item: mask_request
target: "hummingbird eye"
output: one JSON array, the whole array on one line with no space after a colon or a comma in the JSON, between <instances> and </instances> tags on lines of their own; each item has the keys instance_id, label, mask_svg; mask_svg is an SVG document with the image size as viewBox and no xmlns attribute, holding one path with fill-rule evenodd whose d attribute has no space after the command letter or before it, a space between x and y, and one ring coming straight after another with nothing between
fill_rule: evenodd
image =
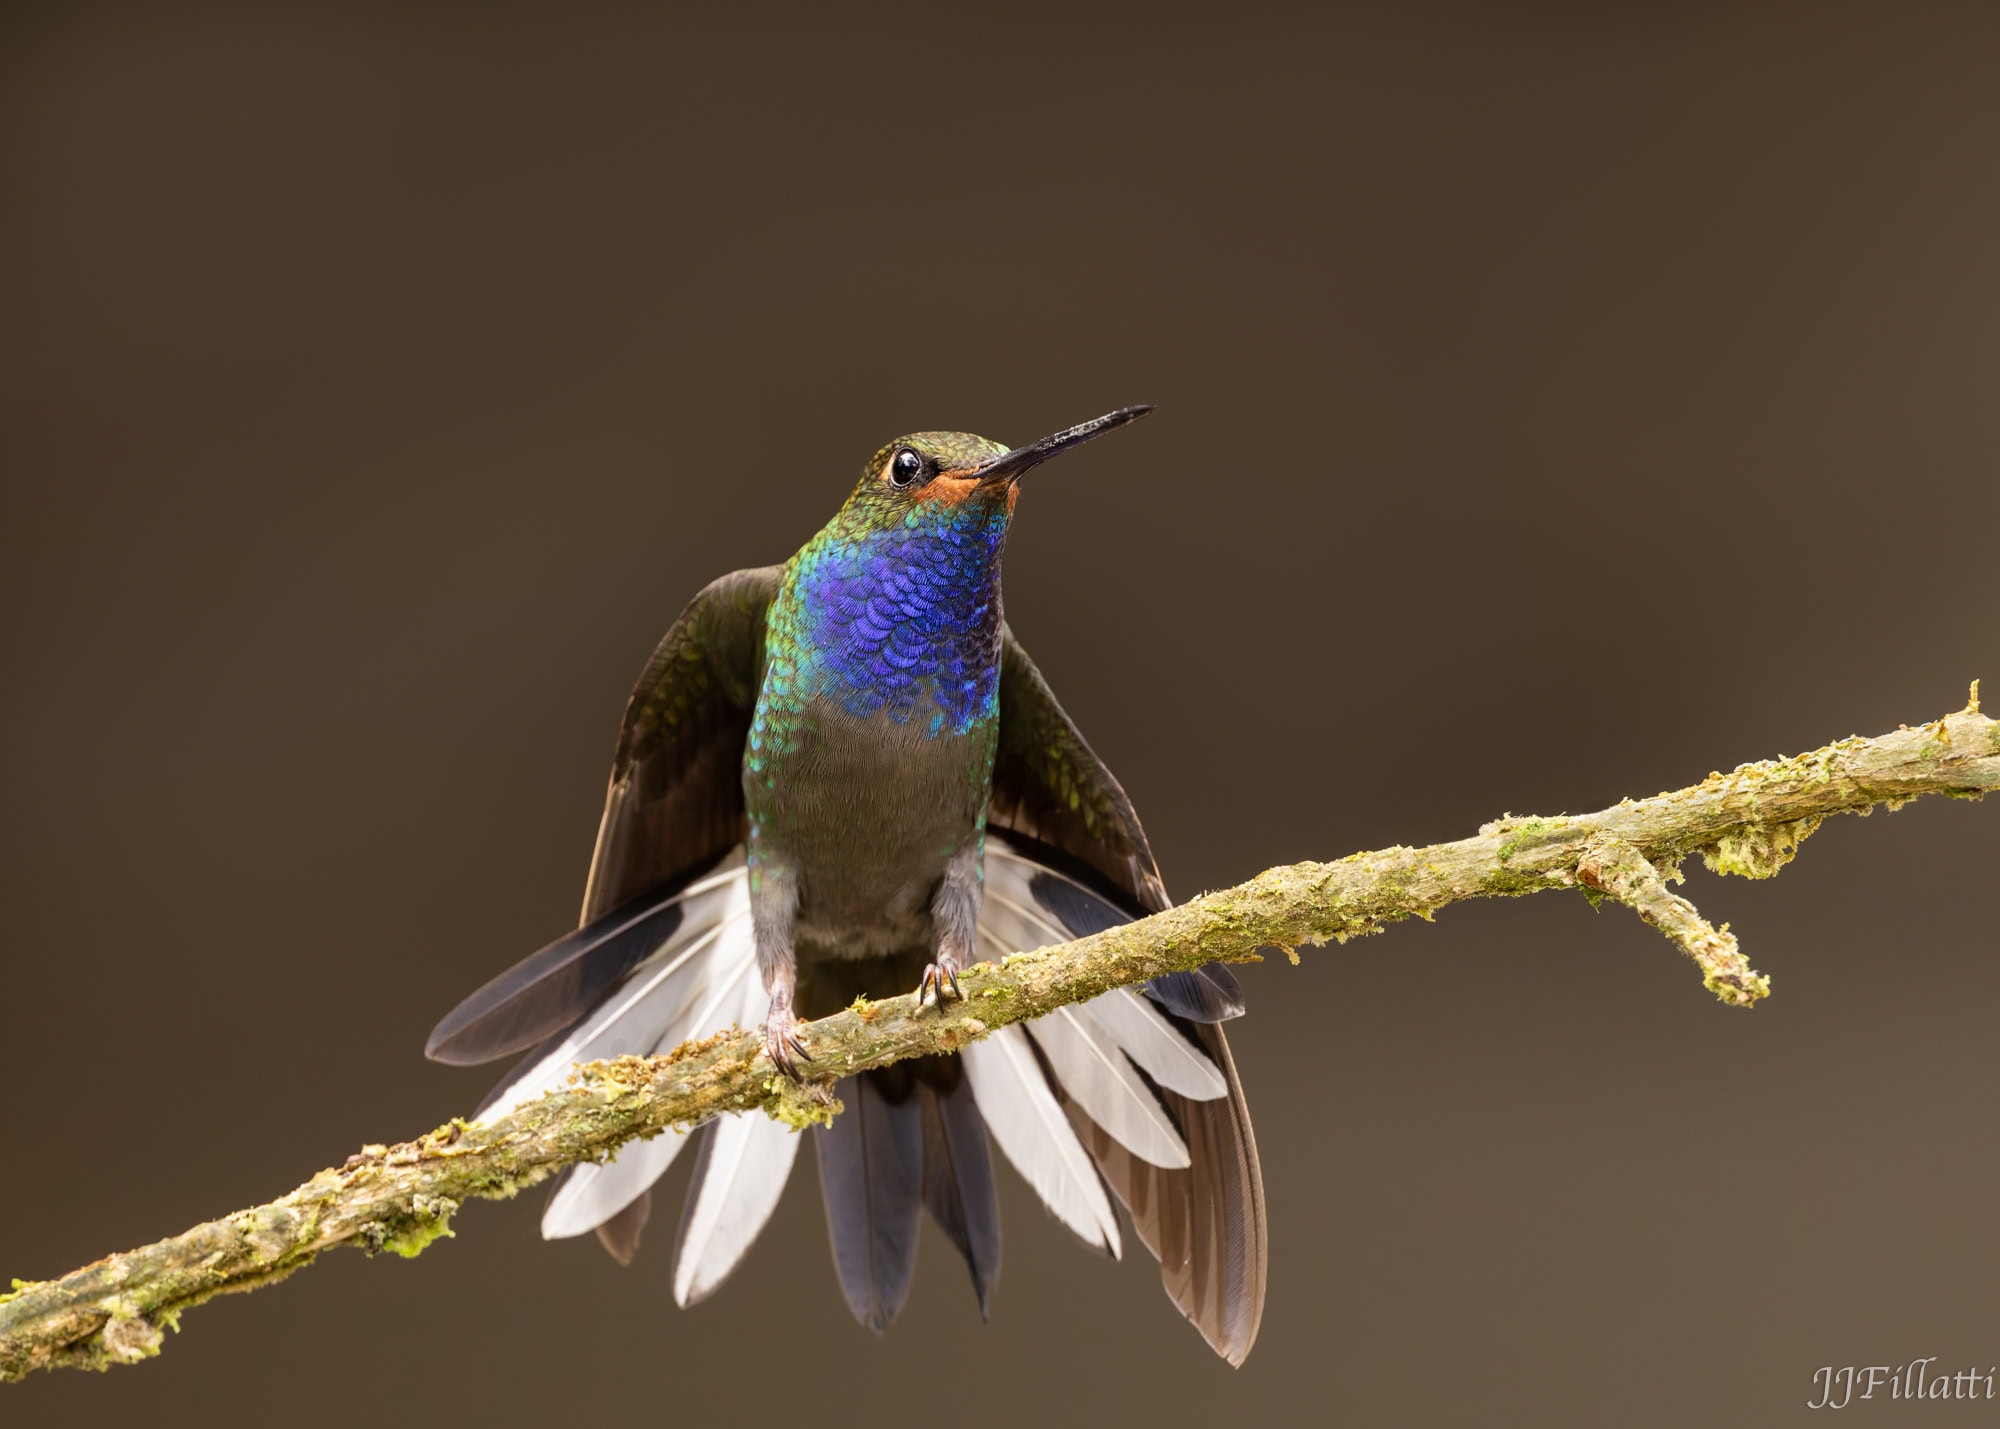
<instances>
[{"instance_id":1,"label":"hummingbird eye","mask_svg":"<svg viewBox=\"0 0 2000 1429\"><path fill-rule=\"evenodd\" d=\"M888 474L890 482L897 489L909 489L929 474L929 465L925 458L912 449L902 448L897 451L890 461Z\"/></svg>"}]
</instances>

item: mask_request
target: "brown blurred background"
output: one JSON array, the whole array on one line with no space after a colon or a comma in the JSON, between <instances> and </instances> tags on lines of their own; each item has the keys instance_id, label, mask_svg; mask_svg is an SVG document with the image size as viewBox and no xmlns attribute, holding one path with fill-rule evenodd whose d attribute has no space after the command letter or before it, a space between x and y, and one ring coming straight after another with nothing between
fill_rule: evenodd
<instances>
[{"instance_id":1,"label":"brown blurred background","mask_svg":"<svg viewBox=\"0 0 2000 1429\"><path fill-rule=\"evenodd\" d=\"M365 1141L412 1135L473 1104L488 1078L421 1060L433 1019L574 917L620 703L659 631L711 575L784 557L833 511L868 451L905 429L966 428L1016 442L1136 399L1161 413L1031 483L1007 563L1010 618L1137 802L1178 892L1228 884L1275 862L1458 836L1503 811L1582 811L1758 758L1957 709L1976 674L2000 702L1993 552L2000 465L2000 17L1988 7L1513 6L1465 7L791 11L10 7L0 47L3 698L0 702L0 1027L5 1037L0 1273L38 1278L281 1191ZM409 1264L340 1253L284 1288L202 1309L148 1366L0 1390L5 1423L1216 1423L1763 1425L1802 1419L1822 1364L1999 1363L1997 808L1938 800L1825 828L1773 884L1690 875L1690 895L1740 934L1777 995L1748 1015L1716 1005L1672 948L1625 913L1558 896L1454 908L1427 925L1246 972L1254 1012L1233 1034L1261 1134L1275 1263L1260 1347L1232 1374L1168 1307L1150 1262L1092 1260L1007 1179L1007 1262L990 1326L935 1237L903 1321L877 1341L843 1313L807 1167L738 1278L695 1313L672 1309L666 1231L624 1272L587 1244L538 1240L539 1194L462 1213L456 1238ZM1989 1424L1999 1406L1875 1404L1880 1423Z\"/></svg>"}]
</instances>

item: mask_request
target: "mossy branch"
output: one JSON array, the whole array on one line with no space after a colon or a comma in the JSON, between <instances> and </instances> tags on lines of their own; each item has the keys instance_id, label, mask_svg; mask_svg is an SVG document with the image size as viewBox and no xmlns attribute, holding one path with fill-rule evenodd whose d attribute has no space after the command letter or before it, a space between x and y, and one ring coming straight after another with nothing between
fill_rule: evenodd
<instances>
[{"instance_id":1,"label":"mossy branch","mask_svg":"<svg viewBox=\"0 0 2000 1429\"><path fill-rule=\"evenodd\" d=\"M1586 815L1500 819L1459 842L1356 854L1338 862L1286 866L1127 926L974 969L963 976L964 1001L921 1010L912 996L856 1006L802 1028L821 1085L796 1086L775 1074L755 1033L732 1031L657 1057L590 1063L571 1085L490 1123L456 1122L398 1146L371 1145L283 1197L46 1282L21 1284L0 1299L0 1381L50 1367L104 1368L153 1356L182 1311L215 1295L265 1287L340 1244L413 1256L448 1230L449 1217L467 1199L507 1197L575 1162L607 1158L623 1143L730 1111L760 1109L800 1127L833 1115L830 1079L913 1056L955 1049L1000 1025L1206 961L1255 961L1260 949L1340 942L1466 899L1573 888L1628 904L1690 954L1723 1002L1748 1007L1770 991L1725 930L1716 930L1664 884L1696 852L1717 872L1771 877L1826 817L1936 793L1973 799L2000 787L2000 724L1979 713L1976 682L1965 711L1874 739L1851 738L1796 757L1745 765L1690 787Z\"/></svg>"}]
</instances>

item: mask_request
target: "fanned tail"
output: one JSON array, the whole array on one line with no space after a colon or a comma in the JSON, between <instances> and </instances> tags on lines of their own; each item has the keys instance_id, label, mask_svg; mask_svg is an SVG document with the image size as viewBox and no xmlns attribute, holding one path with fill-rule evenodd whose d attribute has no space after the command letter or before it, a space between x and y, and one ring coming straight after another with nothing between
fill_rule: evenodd
<instances>
[{"instance_id":1,"label":"fanned tail","mask_svg":"<svg viewBox=\"0 0 2000 1429\"><path fill-rule=\"evenodd\" d=\"M995 1139L1056 1215L1086 1240L1116 1248L1116 1219L1099 1220L1093 1200L1108 1190L1127 1208L1140 1239L1160 1262L1163 1284L1175 1305L1231 1364L1240 1364L1256 1339L1264 1301L1268 1252L1261 1172L1248 1110L1220 1022L1242 1013L1241 993L1226 967L1212 966L1155 980L1142 992L1120 989L1017 1027L1004 1028L963 1053ZM989 833L981 935L988 953L1026 950L1098 932L1137 917L1095 878L1054 851L1015 836ZM1047 1130L1047 1113L1025 1114L1045 1101L1061 1107L1068 1139ZM1094 1172L1086 1188L1069 1154L1071 1143L1085 1149ZM1030 1037L1046 1065L1046 1076L1029 1049ZM1106 1242L1092 1233L1109 1222Z\"/></svg>"},{"instance_id":2,"label":"fanned tail","mask_svg":"<svg viewBox=\"0 0 2000 1429\"><path fill-rule=\"evenodd\" d=\"M964 1257L984 1316L999 1274L1001 1240L987 1131L1055 1216L1086 1243L1115 1257L1123 1248L1114 1197L1157 1260L1170 1298L1232 1365L1247 1356L1262 1317L1267 1255L1263 1189L1251 1122L1220 1022L1242 1012L1241 994L1226 969L1213 966L1113 992L971 1043L959 1057L916 1059L841 1082L847 1112L817 1134L820 1176L836 1270L854 1317L880 1332L904 1305L914 1273L920 1212L927 1209ZM756 966L744 860L738 848L707 872L618 906L491 981L440 1023L429 1049L440 1060L473 1063L529 1049L477 1113L491 1120L564 1083L578 1061L669 1050L686 1039L760 1021L766 996ZM761 1115L736 1114L707 1127L674 1250L674 1298L689 1306L713 1293L745 1256L781 1199L801 1138ZM994 957L1099 931L1137 916L1099 877L1032 841L995 831L988 836L980 951ZM625 1146L611 1162L576 1166L558 1182L542 1218L551 1239L593 1231L620 1262L630 1262L650 1212L650 1189L690 1140L670 1132Z\"/></svg>"},{"instance_id":3,"label":"fanned tail","mask_svg":"<svg viewBox=\"0 0 2000 1429\"><path fill-rule=\"evenodd\" d=\"M540 1042L493 1089L475 1116L490 1121L566 1083L575 1064L608 1057L655 1054L734 1025L755 1026L763 1017L765 993L756 967L745 862L740 848L731 851L708 872L619 905L492 980L442 1020L429 1043L432 1056L459 1064L489 1060ZM746 1253L780 1198L800 1138L765 1117L736 1116L705 1133L704 1159L690 1192L675 1260L675 1298L689 1305L713 1292ZM542 1220L543 1236L554 1239L594 1232L620 1263L630 1263L650 1214L650 1188L690 1143L686 1133L669 1131L649 1140L629 1143L608 1163L573 1166L553 1187Z\"/></svg>"}]
</instances>

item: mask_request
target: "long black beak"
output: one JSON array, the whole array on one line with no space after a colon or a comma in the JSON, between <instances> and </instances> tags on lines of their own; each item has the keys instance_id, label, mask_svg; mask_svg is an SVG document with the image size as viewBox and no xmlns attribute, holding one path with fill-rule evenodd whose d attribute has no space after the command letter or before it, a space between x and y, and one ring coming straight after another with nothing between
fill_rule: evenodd
<instances>
[{"instance_id":1,"label":"long black beak","mask_svg":"<svg viewBox=\"0 0 2000 1429\"><path fill-rule=\"evenodd\" d=\"M1154 409L1150 403L1122 408L1049 436L996 458L973 473L982 487L1016 482L1029 470L1055 455L1143 417Z\"/></svg>"}]
</instances>

